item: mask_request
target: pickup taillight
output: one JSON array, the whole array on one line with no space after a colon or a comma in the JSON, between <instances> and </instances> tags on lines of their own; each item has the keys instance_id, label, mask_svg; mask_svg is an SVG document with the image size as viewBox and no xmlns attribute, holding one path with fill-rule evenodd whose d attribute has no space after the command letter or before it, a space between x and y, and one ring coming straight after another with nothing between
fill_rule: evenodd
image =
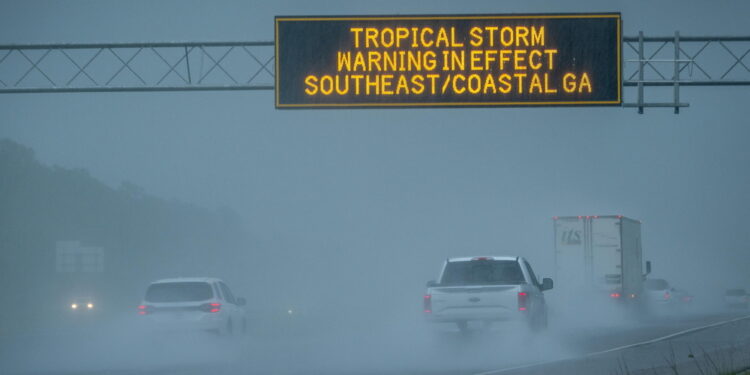
<instances>
[{"instance_id":1,"label":"pickup taillight","mask_svg":"<svg viewBox=\"0 0 750 375\"><path fill-rule=\"evenodd\" d=\"M519 292L518 295L518 310L521 311L526 311L528 308L528 294L525 292Z\"/></svg>"},{"instance_id":2,"label":"pickup taillight","mask_svg":"<svg viewBox=\"0 0 750 375\"><path fill-rule=\"evenodd\" d=\"M423 296L423 312L426 313L432 313L432 308L431 295L427 294Z\"/></svg>"},{"instance_id":3,"label":"pickup taillight","mask_svg":"<svg viewBox=\"0 0 750 375\"><path fill-rule=\"evenodd\" d=\"M152 313L153 313L153 307L148 305L139 305L138 308L138 314L141 315L146 315Z\"/></svg>"}]
</instances>

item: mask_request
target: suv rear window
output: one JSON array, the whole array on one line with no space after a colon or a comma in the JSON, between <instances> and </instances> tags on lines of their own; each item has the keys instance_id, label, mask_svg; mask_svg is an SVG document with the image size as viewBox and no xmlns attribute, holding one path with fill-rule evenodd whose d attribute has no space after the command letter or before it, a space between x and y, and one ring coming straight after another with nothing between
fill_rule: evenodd
<instances>
[{"instance_id":1,"label":"suv rear window","mask_svg":"<svg viewBox=\"0 0 750 375\"><path fill-rule=\"evenodd\" d=\"M145 300L151 302L178 302L201 301L209 299L213 297L213 293L210 285L205 282L171 282L169 283L159 283L150 285L146 293Z\"/></svg>"},{"instance_id":2,"label":"suv rear window","mask_svg":"<svg viewBox=\"0 0 750 375\"><path fill-rule=\"evenodd\" d=\"M473 260L471 261L458 261L448 262L441 280L441 285L454 285L458 286L469 285L495 285L518 284L526 283L522 271L518 262L510 260Z\"/></svg>"}]
</instances>

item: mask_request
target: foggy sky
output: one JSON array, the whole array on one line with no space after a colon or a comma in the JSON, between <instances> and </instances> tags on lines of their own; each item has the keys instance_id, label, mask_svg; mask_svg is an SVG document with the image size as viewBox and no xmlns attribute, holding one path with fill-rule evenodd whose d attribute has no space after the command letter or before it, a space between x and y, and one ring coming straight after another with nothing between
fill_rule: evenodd
<instances>
[{"instance_id":1,"label":"foggy sky","mask_svg":"<svg viewBox=\"0 0 750 375\"><path fill-rule=\"evenodd\" d=\"M727 88L682 88L682 99L692 105L675 116L670 109L647 109L643 116L624 108L548 108L305 110L283 111L274 109L272 91L248 92L26 94L0 95L0 135L33 148L42 163L82 169L113 187L129 180L155 195L210 207L230 206L242 215L256 246L315 266L335 265L347 268L342 277L384 280L393 276L392 284L407 283L418 289L436 274L445 256L490 254L527 255L540 277L552 274L552 215L621 214L642 220L645 258L654 262L654 273L696 290L709 281L723 288L739 284L750 288L750 233L746 226L750 203L750 149L747 145L750 92L747 87ZM624 34L671 35L749 35L750 3L695 1L586 1L358 2L354 1L236 2L159 1L19 2L0 2L0 43L272 40L274 15L407 14L544 12L622 12ZM632 92L625 91L625 101L635 100Z\"/></svg>"}]
</instances>

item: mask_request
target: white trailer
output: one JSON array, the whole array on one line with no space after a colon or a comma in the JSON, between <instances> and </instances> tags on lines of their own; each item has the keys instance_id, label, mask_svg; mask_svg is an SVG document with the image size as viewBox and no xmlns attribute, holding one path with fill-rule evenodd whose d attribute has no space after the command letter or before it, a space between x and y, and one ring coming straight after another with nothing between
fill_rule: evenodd
<instances>
[{"instance_id":1,"label":"white trailer","mask_svg":"<svg viewBox=\"0 0 750 375\"><path fill-rule=\"evenodd\" d=\"M641 240L640 221L617 215L610 216L576 216L554 217L556 280L556 294L561 301L578 301L585 299L603 300L607 298L611 300L637 305L644 305L646 299L643 295L643 283L646 274L650 273L650 262L646 262L646 273L643 272L643 254Z\"/></svg>"}]
</instances>

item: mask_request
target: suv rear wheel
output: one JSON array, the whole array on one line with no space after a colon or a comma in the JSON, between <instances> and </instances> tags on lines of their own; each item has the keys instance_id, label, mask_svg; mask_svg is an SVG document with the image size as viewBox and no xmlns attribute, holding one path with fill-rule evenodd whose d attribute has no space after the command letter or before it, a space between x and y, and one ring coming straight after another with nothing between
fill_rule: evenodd
<instances>
[{"instance_id":1,"label":"suv rear wheel","mask_svg":"<svg viewBox=\"0 0 750 375\"><path fill-rule=\"evenodd\" d=\"M461 331L463 333L467 333L468 331L468 322L466 321L457 321L456 324L460 332Z\"/></svg>"},{"instance_id":2,"label":"suv rear wheel","mask_svg":"<svg viewBox=\"0 0 750 375\"><path fill-rule=\"evenodd\" d=\"M231 319L230 318L227 322L226 327L226 332L225 330L226 335L231 336L233 333L233 324Z\"/></svg>"}]
</instances>

